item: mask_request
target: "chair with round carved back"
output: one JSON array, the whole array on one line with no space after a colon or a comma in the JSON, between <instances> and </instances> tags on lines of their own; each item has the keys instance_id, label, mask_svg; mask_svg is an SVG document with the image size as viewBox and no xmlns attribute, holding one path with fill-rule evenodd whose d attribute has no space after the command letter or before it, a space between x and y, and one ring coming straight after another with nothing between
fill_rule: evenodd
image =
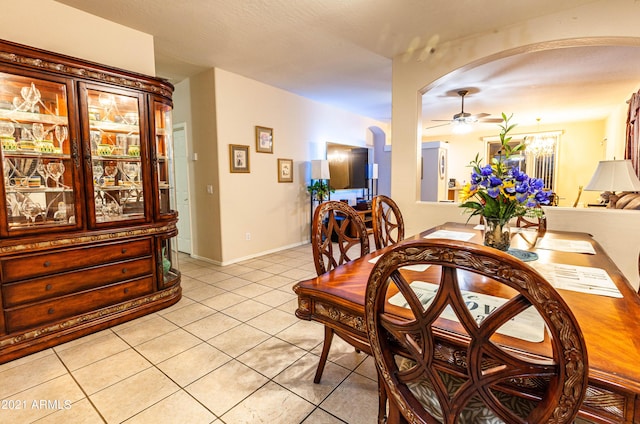
<instances>
[{"instance_id":1,"label":"chair with round carved back","mask_svg":"<svg viewBox=\"0 0 640 424\"><path fill-rule=\"evenodd\" d=\"M320 204L315 211L312 226L312 245L315 268L318 275L324 274L340 265L369 253L369 240L366 227L360 215L347 203L338 201L328 201Z\"/></svg>"},{"instance_id":2,"label":"chair with round carved back","mask_svg":"<svg viewBox=\"0 0 640 424\"><path fill-rule=\"evenodd\" d=\"M542 238L546 234L547 228L547 220L543 210L538 208L539 216L519 216L516 221L516 227L525 230L518 233L531 247L535 247L538 240ZM531 238L530 236L531 230L535 230L535 232Z\"/></svg>"},{"instance_id":3,"label":"chair with round carved back","mask_svg":"<svg viewBox=\"0 0 640 424\"><path fill-rule=\"evenodd\" d=\"M372 201L372 223L374 240L377 250L390 245L395 244L404 239L404 223L402 215L398 206L391 198L383 195L376 195Z\"/></svg>"},{"instance_id":4,"label":"chair with round carved back","mask_svg":"<svg viewBox=\"0 0 640 424\"><path fill-rule=\"evenodd\" d=\"M370 275L365 296L365 322L378 373L383 378L389 402L388 423L572 423L584 399L587 386L588 367L586 347L579 326L567 305L551 285L535 270L512 256L484 246L447 240L417 240L398 244L378 260ZM526 340L524 326L534 326L534 339ZM420 265L430 269L419 273L408 270ZM499 299L494 309L484 310L482 304L487 305ZM429 284L420 280L428 276L432 279Z\"/></svg>"},{"instance_id":5,"label":"chair with round carved back","mask_svg":"<svg viewBox=\"0 0 640 424\"><path fill-rule=\"evenodd\" d=\"M369 238L367 229L361 216L351 207L347 203L338 201L328 201L322 203L316 208L312 224L312 248L316 273L320 275L330 271L346 262L359 258L369 253ZM323 346L317 369L314 378L314 383L320 382L328 356L334 334L353 346L359 351L372 354L367 340L355 337L346 332L325 325ZM384 421L386 400L381 380L379 386L380 401L378 414L380 423Z\"/></svg>"}]
</instances>

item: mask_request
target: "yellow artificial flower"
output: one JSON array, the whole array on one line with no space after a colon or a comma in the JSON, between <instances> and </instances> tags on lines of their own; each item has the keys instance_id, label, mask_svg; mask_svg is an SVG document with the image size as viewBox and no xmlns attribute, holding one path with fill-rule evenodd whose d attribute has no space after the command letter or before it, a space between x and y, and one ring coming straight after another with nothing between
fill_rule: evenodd
<instances>
[{"instance_id":1,"label":"yellow artificial flower","mask_svg":"<svg viewBox=\"0 0 640 424\"><path fill-rule=\"evenodd\" d=\"M500 189L503 196L509 200L516 200L515 191L511 194L507 192L507 189L513 189L516 185L514 180L505 180L504 182L503 180L503 185Z\"/></svg>"},{"instance_id":2,"label":"yellow artificial flower","mask_svg":"<svg viewBox=\"0 0 640 424\"><path fill-rule=\"evenodd\" d=\"M467 200L473 196L477 191L477 189L475 190L471 190L471 184L467 183L462 189L460 193L460 200L463 202Z\"/></svg>"}]
</instances>

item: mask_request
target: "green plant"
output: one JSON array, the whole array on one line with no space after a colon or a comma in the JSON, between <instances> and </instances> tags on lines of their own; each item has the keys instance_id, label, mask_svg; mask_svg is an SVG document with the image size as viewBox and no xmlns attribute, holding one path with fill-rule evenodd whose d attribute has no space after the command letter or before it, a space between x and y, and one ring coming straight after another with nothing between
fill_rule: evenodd
<instances>
[{"instance_id":1,"label":"green plant","mask_svg":"<svg viewBox=\"0 0 640 424\"><path fill-rule=\"evenodd\" d=\"M322 202L328 197L329 193L333 193L336 191L330 188L329 184L324 182L324 180L316 180L312 185L307 186L307 190L311 195L313 199Z\"/></svg>"}]
</instances>

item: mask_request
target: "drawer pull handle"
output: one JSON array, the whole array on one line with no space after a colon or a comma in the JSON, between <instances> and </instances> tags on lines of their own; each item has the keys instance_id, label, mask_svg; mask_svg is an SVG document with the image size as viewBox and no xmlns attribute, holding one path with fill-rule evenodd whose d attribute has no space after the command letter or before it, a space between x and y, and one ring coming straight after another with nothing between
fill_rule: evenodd
<instances>
[{"instance_id":1,"label":"drawer pull handle","mask_svg":"<svg viewBox=\"0 0 640 424\"><path fill-rule=\"evenodd\" d=\"M126 295L129 291L129 288L126 288L123 290Z\"/></svg>"},{"instance_id":2,"label":"drawer pull handle","mask_svg":"<svg viewBox=\"0 0 640 424\"><path fill-rule=\"evenodd\" d=\"M45 261L43 264L44 267L49 267L51 265L50 261Z\"/></svg>"},{"instance_id":3,"label":"drawer pull handle","mask_svg":"<svg viewBox=\"0 0 640 424\"><path fill-rule=\"evenodd\" d=\"M122 268L122 273L125 274L128 272L127 268Z\"/></svg>"},{"instance_id":4,"label":"drawer pull handle","mask_svg":"<svg viewBox=\"0 0 640 424\"><path fill-rule=\"evenodd\" d=\"M52 285L51 284L47 284L45 288L47 292L48 291L52 289Z\"/></svg>"},{"instance_id":5,"label":"drawer pull handle","mask_svg":"<svg viewBox=\"0 0 640 424\"><path fill-rule=\"evenodd\" d=\"M48 311L48 314L53 314L55 312L54 308L50 308Z\"/></svg>"},{"instance_id":6,"label":"drawer pull handle","mask_svg":"<svg viewBox=\"0 0 640 424\"><path fill-rule=\"evenodd\" d=\"M121 251L122 254L124 254L128 251L127 250L126 248L122 248Z\"/></svg>"}]
</instances>

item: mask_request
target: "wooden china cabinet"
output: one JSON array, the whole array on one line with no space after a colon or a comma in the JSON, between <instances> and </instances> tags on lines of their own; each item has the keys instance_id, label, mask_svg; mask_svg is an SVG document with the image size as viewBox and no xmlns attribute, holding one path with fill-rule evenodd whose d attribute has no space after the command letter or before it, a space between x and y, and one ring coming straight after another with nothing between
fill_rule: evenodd
<instances>
[{"instance_id":1,"label":"wooden china cabinet","mask_svg":"<svg viewBox=\"0 0 640 424\"><path fill-rule=\"evenodd\" d=\"M167 307L181 299L180 274L177 268L176 221L171 133L172 85L165 81L0 40L0 129L3 181L0 185L0 198L3 204L0 214L0 363L82 336Z\"/></svg>"}]
</instances>

